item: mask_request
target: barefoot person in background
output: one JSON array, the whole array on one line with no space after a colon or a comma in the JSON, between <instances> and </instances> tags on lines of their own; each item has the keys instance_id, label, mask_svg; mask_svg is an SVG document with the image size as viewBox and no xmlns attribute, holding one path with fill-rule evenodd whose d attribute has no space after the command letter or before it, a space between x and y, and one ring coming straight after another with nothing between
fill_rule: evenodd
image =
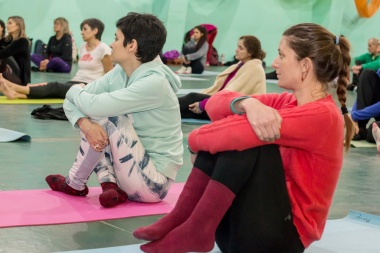
<instances>
[{"instance_id":1,"label":"barefoot person in background","mask_svg":"<svg viewBox=\"0 0 380 253\"><path fill-rule=\"evenodd\" d=\"M67 92L73 85L82 83L84 84L91 83L102 76L113 68L111 57L111 49L108 45L101 41L101 37L104 30L104 25L99 19L92 18L83 21L80 26L82 37L85 42L82 45L80 49L80 56L78 64L78 71L72 80L64 83L58 82L52 82L28 85L29 86L20 86L5 79L0 75L0 91L9 99L22 99L65 98Z\"/></svg>"}]
</instances>

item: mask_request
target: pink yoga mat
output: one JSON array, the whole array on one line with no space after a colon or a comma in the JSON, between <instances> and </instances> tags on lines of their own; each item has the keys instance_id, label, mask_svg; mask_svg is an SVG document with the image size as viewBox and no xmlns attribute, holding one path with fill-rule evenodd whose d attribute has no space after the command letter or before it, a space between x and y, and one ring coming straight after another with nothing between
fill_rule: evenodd
<instances>
[{"instance_id":1,"label":"pink yoga mat","mask_svg":"<svg viewBox=\"0 0 380 253\"><path fill-rule=\"evenodd\" d=\"M125 203L113 208L103 208L99 202L98 197L101 192L100 187L91 187L89 193L86 197L77 197L68 195L50 190L29 190L7 191L0 191L0 227L43 225L59 224L105 220L141 216L160 214L164 214L170 212L173 208L183 187L184 183L174 183L167 196L162 202L156 203L140 203L128 201Z\"/></svg>"}]
</instances>

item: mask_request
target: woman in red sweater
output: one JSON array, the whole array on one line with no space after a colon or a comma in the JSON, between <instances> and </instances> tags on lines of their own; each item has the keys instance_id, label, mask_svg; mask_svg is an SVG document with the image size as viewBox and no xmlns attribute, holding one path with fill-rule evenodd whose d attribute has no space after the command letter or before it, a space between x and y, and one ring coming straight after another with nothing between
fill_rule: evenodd
<instances>
[{"instance_id":1,"label":"woman in red sweater","mask_svg":"<svg viewBox=\"0 0 380 253\"><path fill-rule=\"evenodd\" d=\"M280 86L294 93L270 94L243 97L237 93L229 91L223 91L211 97L206 108L213 123L201 127L190 133L188 141L195 163L177 203L172 212L152 225L138 229L133 234L138 238L153 241L140 247L145 252L171 252L208 251L212 249L215 239L222 252L302 252L314 241L320 239L325 225L342 164L343 155L344 123L341 115L331 95L327 93L329 83L338 76L337 93L347 128L346 145L347 150L354 131L353 124L348 115L345 103L345 96L350 64L349 43L344 37L334 35L321 26L309 23L295 25L284 32L279 47L279 54L272 65L276 70Z\"/></svg>"}]
</instances>

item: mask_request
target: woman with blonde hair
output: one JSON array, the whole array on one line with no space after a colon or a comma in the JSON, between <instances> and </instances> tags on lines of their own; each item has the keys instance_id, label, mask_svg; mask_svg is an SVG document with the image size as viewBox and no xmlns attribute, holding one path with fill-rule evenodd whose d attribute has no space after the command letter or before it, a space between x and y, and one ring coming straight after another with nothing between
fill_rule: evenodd
<instances>
[{"instance_id":1,"label":"woman with blonde hair","mask_svg":"<svg viewBox=\"0 0 380 253\"><path fill-rule=\"evenodd\" d=\"M25 30L25 24L23 18L19 16L12 16L8 18L6 26L8 33L8 35L0 40L0 72L4 78L10 81L20 85L25 85L30 82L30 43L27 37Z\"/></svg>"},{"instance_id":2,"label":"woman with blonde hair","mask_svg":"<svg viewBox=\"0 0 380 253\"><path fill-rule=\"evenodd\" d=\"M68 73L71 71L72 61L72 39L70 34L68 21L64 17L59 17L54 20L54 30L56 34L50 38L48 44L47 43L46 55L32 54L32 62L39 67L33 67L32 70L53 72Z\"/></svg>"}]
</instances>

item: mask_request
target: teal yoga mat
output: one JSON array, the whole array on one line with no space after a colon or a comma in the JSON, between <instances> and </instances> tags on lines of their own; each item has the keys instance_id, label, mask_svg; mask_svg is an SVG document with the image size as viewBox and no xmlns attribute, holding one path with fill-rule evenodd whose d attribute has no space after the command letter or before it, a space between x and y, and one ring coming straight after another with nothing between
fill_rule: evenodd
<instances>
[{"instance_id":1,"label":"teal yoga mat","mask_svg":"<svg viewBox=\"0 0 380 253\"><path fill-rule=\"evenodd\" d=\"M0 128L0 142L4 142L21 141L31 141L31 137L28 135L27 134L11 130L2 128Z\"/></svg>"},{"instance_id":2,"label":"teal yoga mat","mask_svg":"<svg viewBox=\"0 0 380 253\"><path fill-rule=\"evenodd\" d=\"M212 122L209 120L196 119L188 118L182 118L181 121L183 123L198 124L207 124Z\"/></svg>"}]
</instances>

